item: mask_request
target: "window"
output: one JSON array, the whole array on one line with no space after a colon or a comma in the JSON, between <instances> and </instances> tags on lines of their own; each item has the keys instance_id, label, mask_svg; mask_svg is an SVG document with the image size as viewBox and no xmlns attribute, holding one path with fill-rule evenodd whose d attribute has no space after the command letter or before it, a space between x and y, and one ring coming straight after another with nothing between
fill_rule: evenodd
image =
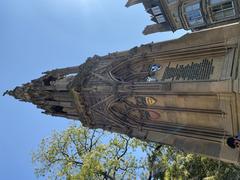
<instances>
[{"instance_id":1,"label":"window","mask_svg":"<svg viewBox=\"0 0 240 180\"><path fill-rule=\"evenodd\" d=\"M152 20L157 23L162 23L166 22L166 20L160 8L160 6L155 6L150 9L151 11L150 12L152 16Z\"/></svg>"},{"instance_id":2,"label":"window","mask_svg":"<svg viewBox=\"0 0 240 180\"><path fill-rule=\"evenodd\" d=\"M157 15L162 14L162 13L159 6L154 6L156 7L151 8L153 15Z\"/></svg>"},{"instance_id":3,"label":"window","mask_svg":"<svg viewBox=\"0 0 240 180\"><path fill-rule=\"evenodd\" d=\"M51 76L49 76L44 79L43 80L43 84L46 86L51 86L51 82L58 80L56 79L58 78Z\"/></svg>"},{"instance_id":4,"label":"window","mask_svg":"<svg viewBox=\"0 0 240 180\"><path fill-rule=\"evenodd\" d=\"M160 16L156 16L156 19L158 23L162 23L166 21L163 15L158 15Z\"/></svg>"},{"instance_id":5,"label":"window","mask_svg":"<svg viewBox=\"0 0 240 180\"><path fill-rule=\"evenodd\" d=\"M204 24L204 22L200 8L200 2L196 2L198 3L190 4L185 5L184 10L185 16L188 22L189 26L200 26Z\"/></svg>"},{"instance_id":6,"label":"window","mask_svg":"<svg viewBox=\"0 0 240 180\"><path fill-rule=\"evenodd\" d=\"M225 19L230 18L235 16L235 13L234 4L232 0L210 0L211 11L212 15L213 21L220 21Z\"/></svg>"},{"instance_id":7,"label":"window","mask_svg":"<svg viewBox=\"0 0 240 180\"><path fill-rule=\"evenodd\" d=\"M52 106L51 109L52 112L55 113L66 113L63 111L63 107L61 106Z\"/></svg>"},{"instance_id":8,"label":"window","mask_svg":"<svg viewBox=\"0 0 240 180\"><path fill-rule=\"evenodd\" d=\"M169 4L172 4L178 2L175 0L167 0L168 5Z\"/></svg>"}]
</instances>

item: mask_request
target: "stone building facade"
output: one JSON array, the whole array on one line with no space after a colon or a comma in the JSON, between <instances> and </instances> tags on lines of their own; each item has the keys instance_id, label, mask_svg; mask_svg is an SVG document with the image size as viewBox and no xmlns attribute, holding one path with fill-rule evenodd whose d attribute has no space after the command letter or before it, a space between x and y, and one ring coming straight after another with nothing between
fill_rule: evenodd
<instances>
[{"instance_id":1,"label":"stone building facade","mask_svg":"<svg viewBox=\"0 0 240 180\"><path fill-rule=\"evenodd\" d=\"M240 0L128 0L126 7L141 3L144 5L146 12L151 15L151 19L154 23L154 24L147 26L143 32L145 34L149 34L157 32L171 31L175 31L179 29L191 30L194 31L206 28L208 28L235 22L239 21L240 17Z\"/></svg>"},{"instance_id":2,"label":"stone building facade","mask_svg":"<svg viewBox=\"0 0 240 180\"><path fill-rule=\"evenodd\" d=\"M231 149L225 144L227 136L235 136L240 130L240 24L236 24L215 28L185 35L178 39L164 42L147 44L126 51L113 53L101 57L96 55L88 59L83 65L44 72L45 75L11 91L7 91L8 94L20 100L33 103L39 108L43 109L43 113L81 121L83 125L92 128L99 128L109 131L121 133L147 141L175 146L187 152L202 154L212 158L219 159L229 162L240 163L240 151Z\"/></svg>"}]
</instances>

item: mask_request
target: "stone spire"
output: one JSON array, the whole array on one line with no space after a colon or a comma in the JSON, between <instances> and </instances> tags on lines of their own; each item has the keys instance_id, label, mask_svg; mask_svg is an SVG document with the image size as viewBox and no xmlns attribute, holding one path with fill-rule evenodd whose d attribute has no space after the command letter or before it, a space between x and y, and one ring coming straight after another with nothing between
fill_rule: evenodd
<instances>
[{"instance_id":1,"label":"stone spire","mask_svg":"<svg viewBox=\"0 0 240 180\"><path fill-rule=\"evenodd\" d=\"M75 109L74 102L71 92L71 87L69 87L75 77L79 71L79 66L74 66L76 67L72 67L60 69L56 69L51 71L45 72L43 76L28 83L21 85L23 86L18 86L12 90L8 90L2 95L9 95L21 101L27 102L31 102L39 108L43 110L43 113L56 116L59 116L72 119L78 119L79 115Z\"/></svg>"},{"instance_id":2,"label":"stone spire","mask_svg":"<svg viewBox=\"0 0 240 180\"><path fill-rule=\"evenodd\" d=\"M30 90L31 92L31 83L27 83L20 87L19 86L12 90L8 90L2 95L6 95L7 94L14 97L14 98L18 99L22 101L29 102L31 101Z\"/></svg>"}]
</instances>

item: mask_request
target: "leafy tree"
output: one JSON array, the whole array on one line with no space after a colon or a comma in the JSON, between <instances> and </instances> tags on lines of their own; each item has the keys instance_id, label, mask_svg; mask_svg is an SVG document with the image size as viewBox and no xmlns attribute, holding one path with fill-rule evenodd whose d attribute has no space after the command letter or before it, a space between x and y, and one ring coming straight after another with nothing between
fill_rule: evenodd
<instances>
[{"instance_id":1,"label":"leafy tree","mask_svg":"<svg viewBox=\"0 0 240 180\"><path fill-rule=\"evenodd\" d=\"M164 180L185 180L189 179L196 180L236 180L240 179L240 167L236 165L226 163L201 156L192 154L188 154L169 146L143 142L139 140L122 135L108 133L101 130L92 130L87 128L75 126L71 126L63 132L54 132L51 137L43 139L37 151L33 155L33 161L36 166L35 170L36 176L46 176L52 179L66 179L70 180L93 179L106 179L110 180L117 179L146 179L151 180L155 179Z\"/></svg>"},{"instance_id":2,"label":"leafy tree","mask_svg":"<svg viewBox=\"0 0 240 180\"><path fill-rule=\"evenodd\" d=\"M141 143L139 140L134 139L121 135L112 135L101 130L93 130L82 127L72 126L60 133L54 132L50 138L43 139L37 151L33 155L33 161L36 165L35 172L36 176L47 176L51 178L58 179L64 178L73 179L124 179L126 178L131 179L136 177L138 172L141 168L141 160L133 155L133 152L136 151Z\"/></svg>"},{"instance_id":3,"label":"leafy tree","mask_svg":"<svg viewBox=\"0 0 240 180\"><path fill-rule=\"evenodd\" d=\"M147 157L154 157L154 161L150 164L155 164L155 170L151 168L154 166L149 165L148 168L150 168L149 172L157 172L150 177L153 179L176 180L189 180L187 179L196 180L240 180L240 166L228 163L223 162L218 160L214 160L203 156L192 154L188 154L170 146L153 144L151 148L153 149L155 146L155 150L157 149L157 151L150 150L148 151L153 154Z\"/></svg>"}]
</instances>

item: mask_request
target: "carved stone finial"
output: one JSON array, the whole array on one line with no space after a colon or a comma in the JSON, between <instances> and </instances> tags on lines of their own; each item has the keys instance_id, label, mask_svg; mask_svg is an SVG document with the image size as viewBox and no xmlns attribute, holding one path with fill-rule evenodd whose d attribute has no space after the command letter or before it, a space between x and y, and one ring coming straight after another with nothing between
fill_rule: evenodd
<instances>
[{"instance_id":1,"label":"carved stone finial","mask_svg":"<svg viewBox=\"0 0 240 180\"><path fill-rule=\"evenodd\" d=\"M13 97L22 101L30 101L31 98L28 91L29 89L29 85L27 84L24 85L20 87L17 87L13 90L7 90L6 93L5 91L3 95L6 95L13 96Z\"/></svg>"},{"instance_id":2,"label":"carved stone finial","mask_svg":"<svg viewBox=\"0 0 240 180\"><path fill-rule=\"evenodd\" d=\"M3 94L4 97L6 95L9 94L9 90L6 90Z\"/></svg>"}]
</instances>

